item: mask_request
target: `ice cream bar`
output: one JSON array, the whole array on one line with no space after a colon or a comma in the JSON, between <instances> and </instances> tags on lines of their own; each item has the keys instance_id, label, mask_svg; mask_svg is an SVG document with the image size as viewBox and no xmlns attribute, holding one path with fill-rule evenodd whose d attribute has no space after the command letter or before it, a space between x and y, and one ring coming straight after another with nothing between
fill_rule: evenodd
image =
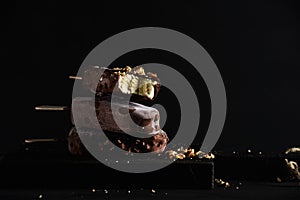
<instances>
[{"instance_id":1,"label":"ice cream bar","mask_svg":"<svg viewBox=\"0 0 300 200\"><path fill-rule=\"evenodd\" d=\"M105 141L105 139L103 143L97 145L101 150L105 149L112 149L116 146L128 152L140 153L155 152L162 152L165 148L169 139L164 131L160 130L157 133L148 138L138 138L130 136L124 133L114 133L112 132L106 133L107 138L114 144L109 143ZM87 152L86 150L79 137L89 137L89 139L98 138L100 134L97 131L89 129L82 129L78 132L76 128L72 128L69 134L68 139L68 148L71 154L76 155L81 155ZM80 136L79 135L80 132Z\"/></svg>"},{"instance_id":2,"label":"ice cream bar","mask_svg":"<svg viewBox=\"0 0 300 200\"><path fill-rule=\"evenodd\" d=\"M88 97L77 97L72 100L72 122L74 125L74 120L76 116L76 126L77 127L93 129L99 129L100 124L101 129L105 131L116 132L124 132L135 135L153 135L160 130L159 121L160 117L159 113L157 109L140 104L132 102L126 104L122 103L113 103L106 99L98 99L94 100ZM77 112L75 117L73 112Z\"/></svg>"},{"instance_id":3,"label":"ice cream bar","mask_svg":"<svg viewBox=\"0 0 300 200\"><path fill-rule=\"evenodd\" d=\"M122 68L115 68L111 69L102 67L92 66L85 70L82 79L84 87L89 90L96 93L101 95L110 94L114 91L120 94L131 94L137 99L153 100L157 95L160 89L160 81L156 74L150 72L146 73L142 67L138 67L132 68L128 67Z\"/></svg>"}]
</instances>

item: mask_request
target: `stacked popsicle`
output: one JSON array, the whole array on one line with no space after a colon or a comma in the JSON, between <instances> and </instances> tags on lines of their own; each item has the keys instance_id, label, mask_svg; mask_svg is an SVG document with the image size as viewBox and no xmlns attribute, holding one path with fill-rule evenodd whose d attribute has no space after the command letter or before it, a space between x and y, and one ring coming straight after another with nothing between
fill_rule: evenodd
<instances>
[{"instance_id":1,"label":"stacked popsicle","mask_svg":"<svg viewBox=\"0 0 300 200\"><path fill-rule=\"evenodd\" d=\"M157 96L160 89L160 81L156 74L150 72L146 73L144 69L140 66L133 68L128 67L122 68L115 68L111 69L97 66L93 66L85 70L81 79L83 87L95 95L95 98L87 97L77 97L72 100L72 122L75 126L71 129L68 139L69 149L72 154L81 154L86 150L81 141L83 137L103 137L105 142L99 143L99 148L115 148L106 146L109 140L116 146L128 152L144 153L149 152L163 152L169 139L167 135L160 127L159 121L160 117L159 111L155 108L144 105L148 102L152 102ZM105 134L99 133L99 125ZM116 99L112 102L112 96ZM74 113L76 110L76 116Z\"/></svg>"}]
</instances>

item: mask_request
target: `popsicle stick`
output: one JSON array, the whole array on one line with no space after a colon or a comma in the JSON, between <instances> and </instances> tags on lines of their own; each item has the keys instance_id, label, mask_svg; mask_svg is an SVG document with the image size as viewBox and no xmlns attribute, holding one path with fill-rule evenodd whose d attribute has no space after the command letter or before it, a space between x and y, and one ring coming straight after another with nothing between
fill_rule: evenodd
<instances>
[{"instance_id":1,"label":"popsicle stick","mask_svg":"<svg viewBox=\"0 0 300 200\"><path fill-rule=\"evenodd\" d=\"M78 76L69 76L69 79L73 79L82 80L82 77Z\"/></svg>"},{"instance_id":2,"label":"popsicle stick","mask_svg":"<svg viewBox=\"0 0 300 200\"><path fill-rule=\"evenodd\" d=\"M44 138L42 139L25 139L24 142L27 143L44 142L54 142L59 140L52 138Z\"/></svg>"},{"instance_id":3,"label":"popsicle stick","mask_svg":"<svg viewBox=\"0 0 300 200\"><path fill-rule=\"evenodd\" d=\"M70 108L66 106L61 106L45 105L40 105L42 106L37 106L36 105L35 110L50 111L59 111L70 110Z\"/></svg>"}]
</instances>

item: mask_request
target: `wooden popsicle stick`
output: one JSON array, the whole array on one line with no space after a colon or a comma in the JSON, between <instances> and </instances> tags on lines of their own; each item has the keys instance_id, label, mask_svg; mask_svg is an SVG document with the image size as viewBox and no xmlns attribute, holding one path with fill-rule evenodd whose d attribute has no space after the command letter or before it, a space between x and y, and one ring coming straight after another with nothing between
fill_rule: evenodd
<instances>
[{"instance_id":1,"label":"wooden popsicle stick","mask_svg":"<svg viewBox=\"0 0 300 200\"><path fill-rule=\"evenodd\" d=\"M42 106L37 106L36 105L35 110L39 110L40 112L40 110L45 111L59 111L70 110L70 108L66 106L61 106L45 105L40 105Z\"/></svg>"},{"instance_id":2,"label":"wooden popsicle stick","mask_svg":"<svg viewBox=\"0 0 300 200\"><path fill-rule=\"evenodd\" d=\"M78 76L69 76L69 79L73 79L82 80L82 77Z\"/></svg>"},{"instance_id":3,"label":"wooden popsicle stick","mask_svg":"<svg viewBox=\"0 0 300 200\"><path fill-rule=\"evenodd\" d=\"M40 138L42 139L38 138L36 139L25 139L24 142L27 143L43 142L54 142L59 140L52 138Z\"/></svg>"}]
</instances>

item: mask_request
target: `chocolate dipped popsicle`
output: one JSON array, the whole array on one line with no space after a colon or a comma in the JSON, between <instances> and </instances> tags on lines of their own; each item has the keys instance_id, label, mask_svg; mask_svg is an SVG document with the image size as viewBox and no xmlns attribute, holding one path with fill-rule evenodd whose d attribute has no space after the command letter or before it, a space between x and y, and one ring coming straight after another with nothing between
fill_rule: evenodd
<instances>
[{"instance_id":1,"label":"chocolate dipped popsicle","mask_svg":"<svg viewBox=\"0 0 300 200\"><path fill-rule=\"evenodd\" d=\"M100 150L107 149L112 149L116 146L128 152L141 153L155 152L157 153L162 152L165 148L169 139L164 131L160 130L157 133L148 138L138 138L130 136L124 133L116 133L110 132L106 134L107 137L113 144L113 145L107 142L107 139L102 143L98 145ZM74 126L69 133L68 140L68 148L71 154L76 155L81 155L86 153L87 151L81 141L80 137L87 137L91 139L99 137L99 134L95 130L89 129L83 129L78 131ZM104 135L100 136L101 137L105 137ZM79 133L81 134L79 138Z\"/></svg>"},{"instance_id":2,"label":"chocolate dipped popsicle","mask_svg":"<svg viewBox=\"0 0 300 200\"><path fill-rule=\"evenodd\" d=\"M82 79L83 83L82 83L85 88L95 93L102 95L111 94L115 87L115 91L121 95L131 94L137 100L153 100L157 96L160 89L160 81L156 74L149 72L146 73L143 68L139 66L137 67L131 68L128 66L124 68L113 68L111 69L103 67L96 66L92 66L85 70Z\"/></svg>"},{"instance_id":3,"label":"chocolate dipped popsicle","mask_svg":"<svg viewBox=\"0 0 300 200\"><path fill-rule=\"evenodd\" d=\"M76 117L76 123L76 127L94 129L99 129L99 124L101 127L101 129L106 131L123 133L124 132L128 133L132 133L132 135L138 135L143 136L156 134L160 129L159 123L160 115L157 109L133 102L129 102L129 104L113 103L106 99L96 99L94 102L92 98L86 97L77 97L72 100L72 112L77 111L75 117L73 112L72 114L72 118ZM74 124L74 119L71 119L72 123ZM116 120L118 123L117 125Z\"/></svg>"}]
</instances>

